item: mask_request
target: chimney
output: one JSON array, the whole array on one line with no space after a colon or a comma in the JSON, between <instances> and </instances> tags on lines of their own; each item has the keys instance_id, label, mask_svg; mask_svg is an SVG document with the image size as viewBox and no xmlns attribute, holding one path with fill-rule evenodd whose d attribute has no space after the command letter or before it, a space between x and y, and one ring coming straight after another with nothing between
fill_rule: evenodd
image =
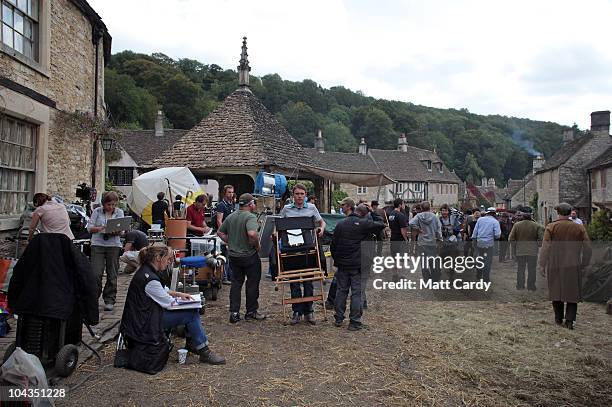
<instances>
[{"instance_id":1,"label":"chimney","mask_svg":"<svg viewBox=\"0 0 612 407\"><path fill-rule=\"evenodd\" d=\"M321 129L318 129L318 132L314 142L314 146L318 153L324 153L324 141L322 137L322 133Z\"/></svg>"},{"instance_id":2,"label":"chimney","mask_svg":"<svg viewBox=\"0 0 612 407\"><path fill-rule=\"evenodd\" d=\"M609 135L610 129L610 111L598 111L591 113L591 132L593 133L605 135Z\"/></svg>"},{"instance_id":3,"label":"chimney","mask_svg":"<svg viewBox=\"0 0 612 407\"><path fill-rule=\"evenodd\" d=\"M159 110L156 117L155 122L155 131L154 133L156 137L161 137L164 135L163 114L161 110Z\"/></svg>"},{"instance_id":4,"label":"chimney","mask_svg":"<svg viewBox=\"0 0 612 407\"><path fill-rule=\"evenodd\" d=\"M402 133L398 140L398 150L403 152L407 152L408 150L408 146L406 138L406 134Z\"/></svg>"},{"instance_id":5,"label":"chimney","mask_svg":"<svg viewBox=\"0 0 612 407\"><path fill-rule=\"evenodd\" d=\"M359 154L366 155L367 155L367 145L365 141L365 138L361 138L361 141L359 145L359 151L358 149Z\"/></svg>"},{"instance_id":6,"label":"chimney","mask_svg":"<svg viewBox=\"0 0 612 407\"><path fill-rule=\"evenodd\" d=\"M487 179L486 177L482 177L481 182L481 186L485 188L488 186Z\"/></svg>"},{"instance_id":7,"label":"chimney","mask_svg":"<svg viewBox=\"0 0 612 407\"><path fill-rule=\"evenodd\" d=\"M243 40L241 52L241 57L239 63L238 69L239 75L239 86L244 86L249 87L249 73L251 69L249 65L247 50L247 37L243 37Z\"/></svg>"},{"instance_id":8,"label":"chimney","mask_svg":"<svg viewBox=\"0 0 612 407\"><path fill-rule=\"evenodd\" d=\"M488 187L494 188L496 187L495 184L495 179L491 177L490 179L489 177L488 183Z\"/></svg>"},{"instance_id":9,"label":"chimney","mask_svg":"<svg viewBox=\"0 0 612 407\"><path fill-rule=\"evenodd\" d=\"M574 131L573 129L563 130L563 143L566 144L574 140Z\"/></svg>"},{"instance_id":10,"label":"chimney","mask_svg":"<svg viewBox=\"0 0 612 407\"><path fill-rule=\"evenodd\" d=\"M545 161L544 157L540 154L538 154L533 160L532 169L533 167L533 174L537 173L535 172L537 171L544 166Z\"/></svg>"}]
</instances>

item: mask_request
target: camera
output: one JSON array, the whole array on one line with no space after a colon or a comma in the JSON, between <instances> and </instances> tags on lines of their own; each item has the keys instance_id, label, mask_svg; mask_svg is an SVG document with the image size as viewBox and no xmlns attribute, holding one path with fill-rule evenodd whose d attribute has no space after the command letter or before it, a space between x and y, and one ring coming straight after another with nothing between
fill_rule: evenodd
<instances>
[{"instance_id":1,"label":"camera","mask_svg":"<svg viewBox=\"0 0 612 407\"><path fill-rule=\"evenodd\" d=\"M86 183L83 183L78 185L75 193L77 198L79 198L83 200L84 201L91 201L92 199L92 188L88 187Z\"/></svg>"}]
</instances>

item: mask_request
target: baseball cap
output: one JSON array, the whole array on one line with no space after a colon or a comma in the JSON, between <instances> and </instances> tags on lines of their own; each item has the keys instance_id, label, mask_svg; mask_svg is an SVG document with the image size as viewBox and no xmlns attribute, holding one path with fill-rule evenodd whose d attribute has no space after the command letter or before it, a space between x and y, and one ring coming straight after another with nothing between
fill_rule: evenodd
<instances>
[{"instance_id":1,"label":"baseball cap","mask_svg":"<svg viewBox=\"0 0 612 407\"><path fill-rule=\"evenodd\" d=\"M239 196L239 205L246 205L252 202L252 201L256 202L256 200L251 193L245 193Z\"/></svg>"},{"instance_id":2,"label":"baseball cap","mask_svg":"<svg viewBox=\"0 0 612 407\"><path fill-rule=\"evenodd\" d=\"M345 198L338 202L341 205L347 204L352 208L356 207L355 206L355 203L353 199L348 197Z\"/></svg>"},{"instance_id":3,"label":"baseball cap","mask_svg":"<svg viewBox=\"0 0 612 407\"><path fill-rule=\"evenodd\" d=\"M494 207L488 207L486 211L488 213L492 212L496 212L496 208Z\"/></svg>"}]
</instances>

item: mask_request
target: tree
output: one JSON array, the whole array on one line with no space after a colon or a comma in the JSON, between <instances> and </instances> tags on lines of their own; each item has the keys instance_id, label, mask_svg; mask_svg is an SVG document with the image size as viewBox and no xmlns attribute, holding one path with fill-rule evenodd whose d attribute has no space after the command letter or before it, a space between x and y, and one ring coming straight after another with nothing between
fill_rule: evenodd
<instances>
[{"instance_id":1,"label":"tree","mask_svg":"<svg viewBox=\"0 0 612 407\"><path fill-rule=\"evenodd\" d=\"M323 126L322 133L325 140L325 150L328 151L351 152L355 152L357 148L357 143L355 139L351 134L349 128L339 122L328 122Z\"/></svg>"},{"instance_id":2,"label":"tree","mask_svg":"<svg viewBox=\"0 0 612 407\"><path fill-rule=\"evenodd\" d=\"M281 122L293 137L303 146L312 146L316 132L320 126L316 114L310 107L310 106L303 102L291 103L291 102L283 108L279 118Z\"/></svg>"},{"instance_id":3,"label":"tree","mask_svg":"<svg viewBox=\"0 0 612 407\"><path fill-rule=\"evenodd\" d=\"M190 129L202 119L211 105L203 98L203 94L200 87L192 82L183 74L179 73L166 82L164 92L164 101L163 108L166 116L176 129Z\"/></svg>"},{"instance_id":4,"label":"tree","mask_svg":"<svg viewBox=\"0 0 612 407\"><path fill-rule=\"evenodd\" d=\"M113 125L121 127L142 128L148 129L153 127L157 109L157 101L147 90L136 86L135 82L130 76L117 74L114 70L106 68L105 73L105 100L108 107Z\"/></svg>"},{"instance_id":5,"label":"tree","mask_svg":"<svg viewBox=\"0 0 612 407\"><path fill-rule=\"evenodd\" d=\"M466 181L470 183L475 183L482 178L485 174L478 164L478 163L474 155L470 152L468 152L459 171L460 177Z\"/></svg>"}]
</instances>

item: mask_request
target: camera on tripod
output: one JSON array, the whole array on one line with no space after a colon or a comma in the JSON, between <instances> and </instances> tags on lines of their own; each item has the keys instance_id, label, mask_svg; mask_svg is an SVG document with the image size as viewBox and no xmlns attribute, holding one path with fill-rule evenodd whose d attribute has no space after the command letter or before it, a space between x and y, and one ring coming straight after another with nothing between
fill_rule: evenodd
<instances>
[{"instance_id":1,"label":"camera on tripod","mask_svg":"<svg viewBox=\"0 0 612 407\"><path fill-rule=\"evenodd\" d=\"M86 183L84 183L77 185L77 186L75 194L77 198L79 198L84 201L91 201L92 199L92 188L88 187Z\"/></svg>"}]
</instances>

